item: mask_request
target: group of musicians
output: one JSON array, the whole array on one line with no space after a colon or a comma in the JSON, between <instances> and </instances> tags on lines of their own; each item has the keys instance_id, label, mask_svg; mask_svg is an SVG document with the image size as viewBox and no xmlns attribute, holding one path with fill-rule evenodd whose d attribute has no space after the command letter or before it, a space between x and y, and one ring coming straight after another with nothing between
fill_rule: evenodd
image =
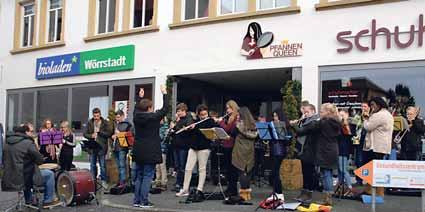
<instances>
[{"instance_id":1,"label":"group of musicians","mask_svg":"<svg viewBox=\"0 0 425 212\"><path fill-rule=\"evenodd\" d=\"M109 147L116 159L119 176L118 188L127 187L127 177L128 158L131 158L131 178L128 182L134 186L133 207L149 208L154 206L148 199L156 169L157 187L167 190L167 177L166 160L167 146L171 146L176 174L175 192L177 197L185 197L192 202L200 202L204 200L204 187L207 165L213 145L219 144L223 157L223 165L228 187L223 194L227 197L225 204L247 204L251 198L251 176L255 163L255 142L261 137L257 122L265 122L260 117L256 121L247 107L239 107L235 101L231 100L226 103L226 112L223 117L219 117L202 104L196 108L196 115L189 112L186 104L181 103L176 106L176 119L168 124L165 118L169 111L169 99L165 86L160 86L163 97L163 107L154 112L152 101L144 96L144 92L142 88L135 106L133 124L126 120L123 111L116 111L112 121L103 118L99 109L95 108L84 132L84 136L88 141L84 142L84 147L89 154L90 168L93 178L97 181L97 161L100 165L100 181L103 187L108 187L105 158ZM37 185L44 187L44 196L43 203L47 206L57 204L58 200L55 196L55 168L39 169L39 164L58 164L62 171L72 170L73 150L76 144L74 135L67 121L62 121L59 126L63 141L59 144L40 142L43 138L35 139L33 124L26 123L14 128L14 133L8 134L4 147L3 162L5 170L2 182L2 191L23 191L26 203L33 203L32 193ZM321 145L312 148L311 140L320 139L309 134L307 130L311 123L325 122L329 118L332 124L316 125L329 136L329 130L335 131L335 140L339 139L339 135L346 135L349 144L352 136L353 142L357 134L362 135L362 140L374 133L367 131L369 120L365 117L359 129L366 129L367 133L343 133L349 130L348 126L355 118L349 120L347 111L340 111L340 118L335 106L331 104L321 106L320 120L313 105L305 103L301 109L303 116L300 120L288 121L280 110L274 111L272 123L276 135L270 144L272 164L273 197L283 200L282 185L279 172L282 161L286 154L289 127L297 124L298 143L302 144L299 155L302 161L304 189L299 197L300 201L311 200L311 194L314 189L314 171L317 161L323 160L322 175L331 179L331 170L338 161L333 159L334 152L337 158L341 149L335 141L331 146ZM425 128L422 120L417 118L418 114L415 108L411 107L407 109L410 128L419 129L417 134L423 134ZM207 129L220 128L228 134L226 138L213 140L203 133ZM45 119L39 134L55 131L51 120ZM189 189L193 171L197 163L198 185L193 191ZM376 109L374 116L387 107L379 97L368 104L382 103L381 110ZM332 149L332 161L329 154L320 154L320 148ZM332 193L332 184L326 182L322 185L330 184L325 188L328 193ZM309 162L305 157L310 151L315 159ZM408 131L405 138L420 137ZM388 114L388 125L392 125L393 121ZM344 163L347 159L347 155L341 155ZM347 174L343 165L340 173ZM330 205L330 194L326 198ZM326 125L329 129L321 129L321 127ZM362 115L367 115L364 108ZM238 180L240 184L239 190L237 184Z\"/></svg>"}]
</instances>

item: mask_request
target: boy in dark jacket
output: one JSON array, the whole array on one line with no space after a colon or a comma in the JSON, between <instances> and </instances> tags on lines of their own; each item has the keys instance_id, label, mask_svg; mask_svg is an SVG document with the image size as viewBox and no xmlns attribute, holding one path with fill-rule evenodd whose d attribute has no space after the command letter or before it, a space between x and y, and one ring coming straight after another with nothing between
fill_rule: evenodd
<instances>
[{"instance_id":1,"label":"boy in dark jacket","mask_svg":"<svg viewBox=\"0 0 425 212\"><path fill-rule=\"evenodd\" d=\"M159 135L160 121L167 114L169 107L169 100L165 86L161 86L161 91L163 95L163 107L159 110L153 113L153 108L152 101L148 99L142 99L136 106L134 113L134 117L133 121L135 126L135 143L133 149L133 156L136 163L135 170L136 176L134 198L134 207L150 208L154 205L149 201L148 197L155 170L155 165L162 163L161 143L161 139Z\"/></svg>"},{"instance_id":2,"label":"boy in dark jacket","mask_svg":"<svg viewBox=\"0 0 425 212\"><path fill-rule=\"evenodd\" d=\"M94 108L92 112L93 118L89 120L84 136L88 141L87 146L88 144L88 150L90 161L90 170L94 178L97 179L97 160L99 161L100 167L100 173L101 171L100 177L102 182L102 186L106 188L108 187L107 180L106 169L105 156L107 153L107 147L108 139L112 136L113 132L112 128L111 128L106 120L101 116L101 112L99 108Z\"/></svg>"},{"instance_id":3,"label":"boy in dark jacket","mask_svg":"<svg viewBox=\"0 0 425 212\"><path fill-rule=\"evenodd\" d=\"M125 120L125 115L123 111L119 110L115 113L115 132L112 136L113 144L113 152L118 165L119 173L119 182L118 187L121 188L125 187L126 183L127 154L131 145L128 142L128 133L132 133L132 124Z\"/></svg>"},{"instance_id":4,"label":"boy in dark jacket","mask_svg":"<svg viewBox=\"0 0 425 212\"><path fill-rule=\"evenodd\" d=\"M192 134L187 130L177 133L180 130L187 127L193 123L193 119L189 112L188 113L188 109L187 104L181 103L176 106L176 113L177 117L175 126L172 126L174 132L177 132L173 135L174 137L173 141L174 147L174 155L175 163L177 174L175 187L174 191L178 192L182 189L188 152L189 150L189 144L192 140Z\"/></svg>"}]
</instances>

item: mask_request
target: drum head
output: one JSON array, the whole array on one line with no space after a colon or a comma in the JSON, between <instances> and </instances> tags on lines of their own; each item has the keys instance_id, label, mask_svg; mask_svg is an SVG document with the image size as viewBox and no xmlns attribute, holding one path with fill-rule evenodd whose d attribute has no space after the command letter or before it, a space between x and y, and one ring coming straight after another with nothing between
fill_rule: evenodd
<instances>
[{"instance_id":1,"label":"drum head","mask_svg":"<svg viewBox=\"0 0 425 212\"><path fill-rule=\"evenodd\" d=\"M272 32L266 32L264 33L258 38L257 45L259 48L263 48L269 45L273 42L273 39L274 37Z\"/></svg>"},{"instance_id":2,"label":"drum head","mask_svg":"<svg viewBox=\"0 0 425 212\"><path fill-rule=\"evenodd\" d=\"M54 170L59 169L59 165L55 163L46 163L39 165L40 170L41 169L45 169Z\"/></svg>"},{"instance_id":3,"label":"drum head","mask_svg":"<svg viewBox=\"0 0 425 212\"><path fill-rule=\"evenodd\" d=\"M66 205L70 205L72 203L74 196L74 184L72 179L68 172L64 172L60 174L57 180L57 192L58 196L63 198L66 204Z\"/></svg>"}]
</instances>

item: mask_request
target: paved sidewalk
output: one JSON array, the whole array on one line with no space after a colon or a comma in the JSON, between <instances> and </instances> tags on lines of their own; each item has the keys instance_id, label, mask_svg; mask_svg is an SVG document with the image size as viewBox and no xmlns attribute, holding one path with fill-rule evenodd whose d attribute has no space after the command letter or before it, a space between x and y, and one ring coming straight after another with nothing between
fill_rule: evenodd
<instances>
[{"instance_id":1,"label":"paved sidewalk","mask_svg":"<svg viewBox=\"0 0 425 212\"><path fill-rule=\"evenodd\" d=\"M258 205L258 203L270 194L271 188L267 186L259 188L254 186L253 189L253 201L254 205L250 206L232 205L226 205L222 204L222 201L214 200L208 200L201 203L184 204L179 202L186 199L175 197L175 193L170 191L163 192L162 194L150 195L150 199L156 206L152 209L147 211L181 212L186 211L203 211L207 212L228 211L255 211ZM377 212L421 212L421 197L389 196L388 194L385 198L385 204L381 205L377 205ZM351 200L341 200L334 198L334 205L333 212L364 212L371 211L370 205L365 205L359 201ZM133 193L120 195L106 195L104 200L105 206L112 207L119 209L136 210L143 210L132 207ZM287 202L294 202L292 199L298 195L298 191L284 191ZM207 191L212 191L215 187L207 185L205 189ZM315 200L320 200L320 194L315 192L314 197ZM257 211L266 211L261 209Z\"/></svg>"}]
</instances>

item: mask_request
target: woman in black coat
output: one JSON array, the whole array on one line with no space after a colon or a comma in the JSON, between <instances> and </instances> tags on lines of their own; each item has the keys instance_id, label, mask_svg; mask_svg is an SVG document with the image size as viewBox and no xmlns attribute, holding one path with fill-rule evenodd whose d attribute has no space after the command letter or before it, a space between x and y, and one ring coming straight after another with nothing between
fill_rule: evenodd
<instances>
[{"instance_id":1,"label":"woman in black coat","mask_svg":"<svg viewBox=\"0 0 425 212\"><path fill-rule=\"evenodd\" d=\"M136 106L133 119L135 130L135 143L133 149L133 158L136 163L135 169L136 169L135 191L134 206L137 207L141 206L144 207L151 207L154 205L148 201L148 196L155 170L155 165L162 163L161 140L159 133L161 119L167 114L169 107L169 99L165 87L161 85L161 91L163 94L163 106L160 110L153 112L152 100L146 99L142 99Z\"/></svg>"},{"instance_id":2,"label":"woman in black coat","mask_svg":"<svg viewBox=\"0 0 425 212\"><path fill-rule=\"evenodd\" d=\"M341 134L341 125L338 116L337 109L335 105L328 103L326 103L321 106L320 113L320 120L314 122L302 128L297 130L297 135L306 135L313 134L317 135L316 144L316 148L314 154L314 164L319 167L322 175L325 196L324 197L322 204L327 205L332 205L333 182L332 175L332 170L338 168L338 138Z\"/></svg>"}]
</instances>

